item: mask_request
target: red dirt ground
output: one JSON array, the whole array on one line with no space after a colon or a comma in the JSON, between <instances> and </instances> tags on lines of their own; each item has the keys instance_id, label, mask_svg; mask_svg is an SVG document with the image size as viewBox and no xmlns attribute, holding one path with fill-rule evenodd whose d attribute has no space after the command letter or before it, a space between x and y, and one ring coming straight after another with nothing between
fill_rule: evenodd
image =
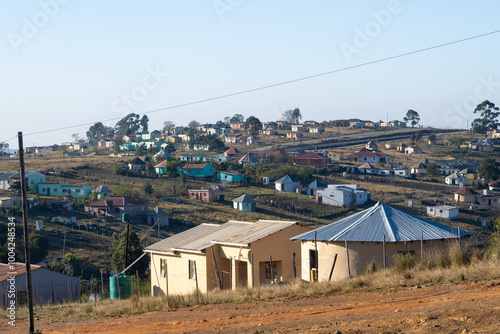
<instances>
[{"instance_id":1,"label":"red dirt ground","mask_svg":"<svg viewBox=\"0 0 500 334\"><path fill-rule=\"evenodd\" d=\"M264 302L240 304L203 305L172 311L77 322L47 322L37 323L35 327L43 333L216 333L500 333L500 281L453 286L413 288L391 292L366 292L335 296L295 300L275 300ZM4 333L7 329L5 322L0 325L0 332ZM23 328L17 327L15 332L26 332L25 322Z\"/></svg>"}]
</instances>

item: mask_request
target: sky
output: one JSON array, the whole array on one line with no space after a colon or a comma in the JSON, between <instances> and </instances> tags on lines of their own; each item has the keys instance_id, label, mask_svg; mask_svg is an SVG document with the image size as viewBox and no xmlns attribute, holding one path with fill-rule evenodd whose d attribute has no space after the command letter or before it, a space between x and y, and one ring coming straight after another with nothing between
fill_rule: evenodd
<instances>
[{"instance_id":1,"label":"sky","mask_svg":"<svg viewBox=\"0 0 500 334\"><path fill-rule=\"evenodd\" d=\"M212 123L235 114L258 117L262 121L279 120L285 110L300 108L304 120L318 121L351 118L369 119L373 121L402 119L410 108L420 113L421 125L448 128L466 128L477 115L473 114L474 106L487 99L500 106L500 33L386 60L380 60L499 30L500 1L423 1L397 0L384 1L204 0L178 1L78 0L2 0L0 7L0 142L8 141L10 148L17 148L17 132L23 131L25 147L58 144L72 141L76 132L82 139L90 126L99 121L110 127L129 113L148 113L150 130L161 129L165 120L186 126L192 119L202 123ZM259 90L254 89L321 74L328 74ZM254 91L218 99L212 99L248 90Z\"/></svg>"}]
</instances>

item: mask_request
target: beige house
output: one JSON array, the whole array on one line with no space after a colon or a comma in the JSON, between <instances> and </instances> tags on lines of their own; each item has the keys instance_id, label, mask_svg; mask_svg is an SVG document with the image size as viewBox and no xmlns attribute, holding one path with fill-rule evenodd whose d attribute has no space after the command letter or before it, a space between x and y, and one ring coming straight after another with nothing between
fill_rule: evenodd
<instances>
[{"instance_id":1,"label":"beige house","mask_svg":"<svg viewBox=\"0 0 500 334\"><path fill-rule=\"evenodd\" d=\"M478 193L473 190L468 188L469 187L465 187L454 193L454 200L457 202L470 203L474 203L477 201Z\"/></svg>"},{"instance_id":2,"label":"beige house","mask_svg":"<svg viewBox=\"0 0 500 334\"><path fill-rule=\"evenodd\" d=\"M374 261L376 265L389 267L394 265L398 254L412 254L419 257L422 249L426 253L446 250L448 243L442 241L453 241L458 238L458 229L412 215L379 202L375 206L330 224L294 237L291 239L301 243L301 278L306 281L336 281L364 274L366 268ZM470 234L460 230L460 238Z\"/></svg>"},{"instance_id":3,"label":"beige house","mask_svg":"<svg viewBox=\"0 0 500 334\"><path fill-rule=\"evenodd\" d=\"M175 294L180 295L189 294L197 290L203 293L217 288L226 289L236 289L240 287L254 287L275 282L289 280L294 278L294 263L297 276L301 271L300 244L291 241L290 237L309 231L309 227L301 226L295 222L260 220L254 223L250 222L230 221L222 225L214 224L202 224L188 230L165 239L146 248L151 257L151 290L153 295ZM295 264L292 260L295 253Z\"/></svg>"},{"instance_id":4,"label":"beige house","mask_svg":"<svg viewBox=\"0 0 500 334\"><path fill-rule=\"evenodd\" d=\"M16 208L21 207L22 203L22 200L20 196L10 196L8 197L0 197L0 207L9 208Z\"/></svg>"}]
</instances>

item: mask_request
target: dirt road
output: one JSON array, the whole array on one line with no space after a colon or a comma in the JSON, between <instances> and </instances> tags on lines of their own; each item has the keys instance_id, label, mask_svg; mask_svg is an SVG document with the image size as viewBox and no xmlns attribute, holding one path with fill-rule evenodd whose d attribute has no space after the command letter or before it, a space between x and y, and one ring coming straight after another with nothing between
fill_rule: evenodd
<instances>
[{"instance_id":1,"label":"dirt road","mask_svg":"<svg viewBox=\"0 0 500 334\"><path fill-rule=\"evenodd\" d=\"M167 312L161 312L117 318L66 323L45 321L36 325L44 333L214 333L335 333L339 331L343 333L500 333L500 281L485 283L425 288L418 287L392 292L365 292L346 295L297 300L278 300L247 304L228 304L199 306ZM6 329L0 326L0 332Z\"/></svg>"}]
</instances>

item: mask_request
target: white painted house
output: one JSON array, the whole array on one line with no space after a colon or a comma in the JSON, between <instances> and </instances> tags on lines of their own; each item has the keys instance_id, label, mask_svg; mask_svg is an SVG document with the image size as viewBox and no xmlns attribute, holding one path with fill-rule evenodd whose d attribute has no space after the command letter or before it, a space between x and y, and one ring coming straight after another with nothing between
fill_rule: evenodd
<instances>
[{"instance_id":1,"label":"white painted house","mask_svg":"<svg viewBox=\"0 0 500 334\"><path fill-rule=\"evenodd\" d=\"M445 205L441 206L428 206L427 209L427 213L429 216L436 217L451 219L459 218L458 217L459 213L459 209L460 208L451 206Z\"/></svg>"},{"instance_id":2,"label":"white painted house","mask_svg":"<svg viewBox=\"0 0 500 334\"><path fill-rule=\"evenodd\" d=\"M296 192L300 185L300 181L288 175L285 175L285 176L275 181L275 189L279 191L290 192Z\"/></svg>"},{"instance_id":3,"label":"white painted house","mask_svg":"<svg viewBox=\"0 0 500 334\"><path fill-rule=\"evenodd\" d=\"M351 185L329 185L326 189L317 191L316 196L317 202L320 203L336 206L344 206L355 205L353 206L361 205L367 202L371 198L371 194L366 190L357 185L353 184Z\"/></svg>"},{"instance_id":4,"label":"white painted house","mask_svg":"<svg viewBox=\"0 0 500 334\"><path fill-rule=\"evenodd\" d=\"M445 179L445 183L449 185L457 185L462 186L462 187L466 185L466 179L465 177L460 175L455 172L455 173L452 174L447 176Z\"/></svg>"}]
</instances>

